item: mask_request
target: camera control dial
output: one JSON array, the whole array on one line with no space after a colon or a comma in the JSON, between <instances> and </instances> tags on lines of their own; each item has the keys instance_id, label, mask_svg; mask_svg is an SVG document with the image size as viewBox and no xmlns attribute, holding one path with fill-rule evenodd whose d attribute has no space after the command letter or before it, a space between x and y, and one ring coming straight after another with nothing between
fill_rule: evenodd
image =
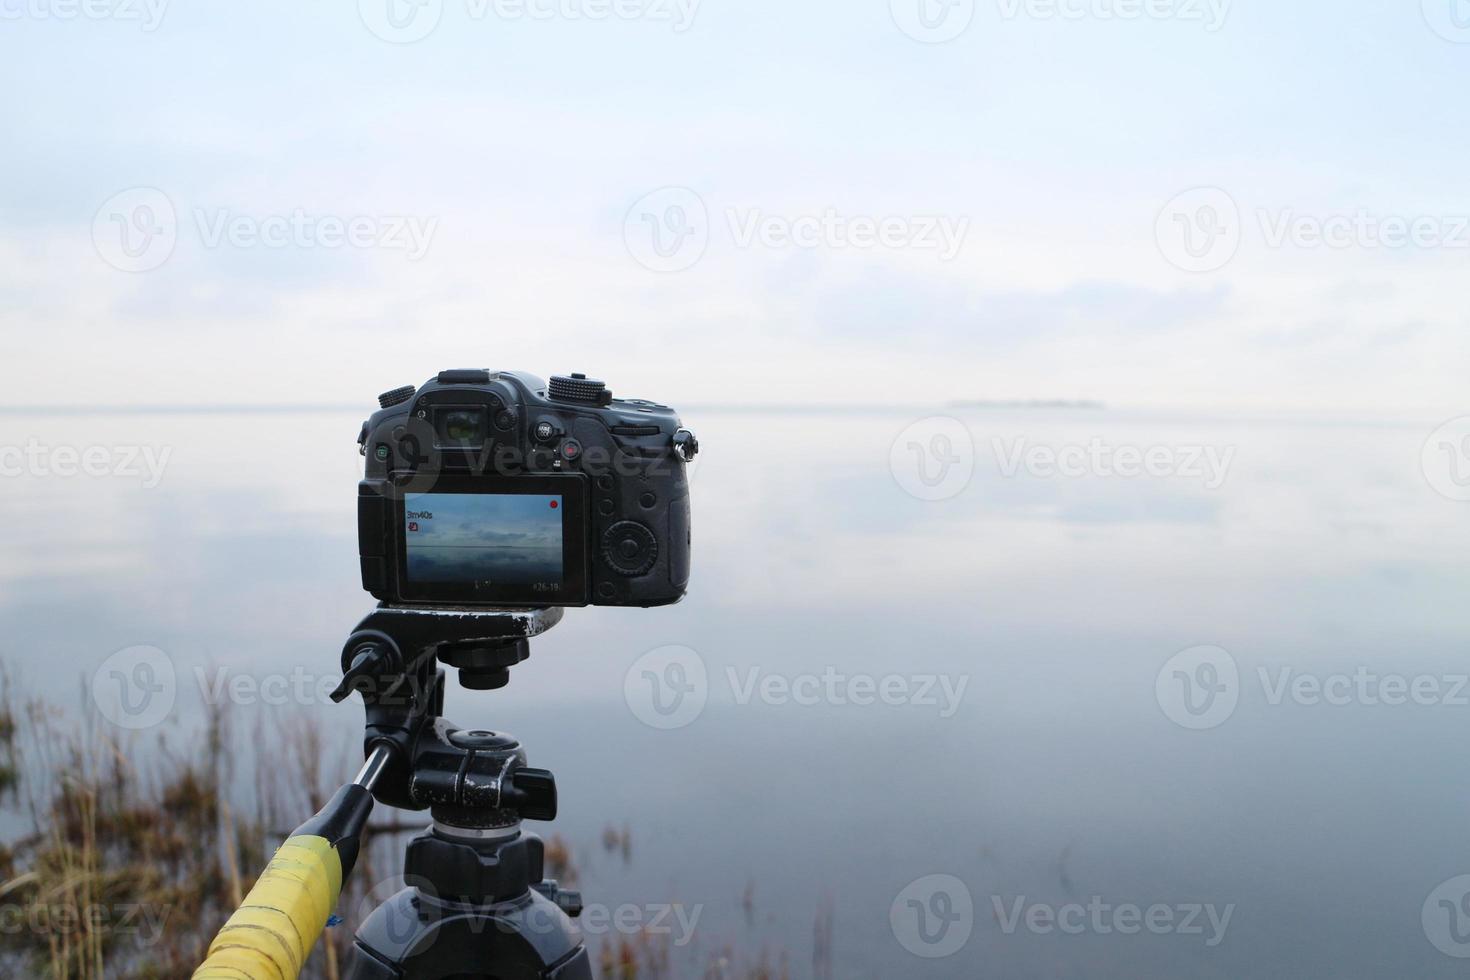
<instances>
[{"instance_id":1,"label":"camera control dial","mask_svg":"<svg viewBox=\"0 0 1470 980\"><path fill-rule=\"evenodd\" d=\"M410 385L391 390L377 396L382 409L386 409L407 401L416 393L416 387Z\"/></svg>"},{"instance_id":2,"label":"camera control dial","mask_svg":"<svg viewBox=\"0 0 1470 980\"><path fill-rule=\"evenodd\" d=\"M574 373L570 377L555 376L550 379L548 390L550 399L563 402L584 403L605 406L611 403L612 395L603 381L588 378L585 374Z\"/></svg>"},{"instance_id":3,"label":"camera control dial","mask_svg":"<svg viewBox=\"0 0 1470 980\"><path fill-rule=\"evenodd\" d=\"M604 533L602 539L602 558L613 570L624 576L634 577L646 574L653 568L658 556L658 542L653 532L643 524L633 521L620 521L609 527Z\"/></svg>"}]
</instances>

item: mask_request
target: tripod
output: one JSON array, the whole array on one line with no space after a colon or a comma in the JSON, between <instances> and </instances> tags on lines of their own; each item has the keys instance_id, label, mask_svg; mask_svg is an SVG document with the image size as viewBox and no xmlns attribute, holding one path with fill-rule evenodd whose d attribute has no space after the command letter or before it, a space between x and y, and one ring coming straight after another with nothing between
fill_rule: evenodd
<instances>
[{"instance_id":1,"label":"tripod","mask_svg":"<svg viewBox=\"0 0 1470 980\"><path fill-rule=\"evenodd\" d=\"M529 657L529 640L560 622L562 609L488 611L383 604L360 623L343 648L343 682L332 696L339 702L355 691L365 698L367 762L357 782L385 805L432 812L433 825L406 845L403 888L360 924L348 980L592 980L590 959L572 919L581 914L581 895L544 878L544 845L539 837L521 830L521 820L552 820L557 813L556 785L551 772L526 767L526 751L514 737L500 732L459 729L442 717L445 675L440 663L457 668L462 686L474 690L495 690L508 684L510 668Z\"/></svg>"}]
</instances>

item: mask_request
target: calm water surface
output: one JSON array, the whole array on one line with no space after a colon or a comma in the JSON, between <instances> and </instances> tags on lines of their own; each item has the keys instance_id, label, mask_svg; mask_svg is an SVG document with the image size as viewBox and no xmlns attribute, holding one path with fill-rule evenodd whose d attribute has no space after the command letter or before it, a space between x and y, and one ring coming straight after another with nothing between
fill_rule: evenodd
<instances>
[{"instance_id":1,"label":"calm water surface","mask_svg":"<svg viewBox=\"0 0 1470 980\"><path fill-rule=\"evenodd\" d=\"M1420 469L1420 450L1437 420L1284 419L1054 410L954 411L977 445L975 476L956 498L926 503L906 493L889 469L894 438L925 411L687 413L706 450L694 473L695 575L690 598L673 609L572 611L500 693L450 695L451 718L515 731L562 786L561 834L578 843L588 900L611 905L675 902L702 909L693 945L699 959L723 945L789 952L793 976L811 976L814 922L830 908L836 977L1451 977L1465 969L1433 944L1470 936L1470 918L1428 899L1439 884L1470 869L1469 692L1452 690L1467 667L1470 511L1432 492ZM28 691L76 705L94 669L118 649L145 644L164 650L178 671L178 707L164 729L187 732L204 702L198 677L332 676L345 634L372 605L357 583L354 514L357 414L0 416L4 445L145 446L171 453L156 487L144 477L5 478L8 520L0 534L0 654ZM1109 446L1234 449L1226 478L1007 475L1003 463L1019 446L1086 446L1096 439ZM657 730L629 707L624 681L644 653L672 644L693 649L707 672L708 706L684 728ZM1044 908L1167 906L1177 925L1192 906L1230 915L1222 931L1199 912L1199 931L1135 928L1106 912L1067 932L1046 927ZM345 745L356 744L361 709L292 696L283 704L231 704L242 715L316 718ZM1212 727L1194 731L1172 720L1189 680L1227 685L1236 707ZM1238 682L1186 660L1177 676L1169 659L1199 645L1228 651ZM633 828L631 861L596 844L607 824ZM974 910L936 894L934 874L958 878ZM1440 695L1389 705L1394 677ZM904 944L932 953L966 927L970 938L950 957L920 958ZM900 704L861 696L888 684ZM1314 682L1346 697L1312 698Z\"/></svg>"}]
</instances>

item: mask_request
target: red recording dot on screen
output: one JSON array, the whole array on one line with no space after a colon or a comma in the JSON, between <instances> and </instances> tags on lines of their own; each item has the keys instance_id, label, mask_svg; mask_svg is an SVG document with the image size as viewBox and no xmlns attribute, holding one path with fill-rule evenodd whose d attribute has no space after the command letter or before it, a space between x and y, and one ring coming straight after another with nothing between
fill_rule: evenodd
<instances>
[{"instance_id":1,"label":"red recording dot on screen","mask_svg":"<svg viewBox=\"0 0 1470 980\"><path fill-rule=\"evenodd\" d=\"M558 509L558 502L554 500L550 502L550 509Z\"/></svg>"}]
</instances>

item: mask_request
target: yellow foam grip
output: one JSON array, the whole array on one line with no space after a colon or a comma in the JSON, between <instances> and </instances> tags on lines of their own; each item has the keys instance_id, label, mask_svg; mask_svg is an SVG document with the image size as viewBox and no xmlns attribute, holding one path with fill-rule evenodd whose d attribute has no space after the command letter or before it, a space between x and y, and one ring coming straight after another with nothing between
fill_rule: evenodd
<instances>
[{"instance_id":1,"label":"yellow foam grip","mask_svg":"<svg viewBox=\"0 0 1470 980\"><path fill-rule=\"evenodd\" d=\"M325 838L299 835L286 840L244 902L212 942L208 958L193 975L193 980L296 980L308 956L320 936L338 900L342 885L342 867L337 853Z\"/></svg>"}]
</instances>

